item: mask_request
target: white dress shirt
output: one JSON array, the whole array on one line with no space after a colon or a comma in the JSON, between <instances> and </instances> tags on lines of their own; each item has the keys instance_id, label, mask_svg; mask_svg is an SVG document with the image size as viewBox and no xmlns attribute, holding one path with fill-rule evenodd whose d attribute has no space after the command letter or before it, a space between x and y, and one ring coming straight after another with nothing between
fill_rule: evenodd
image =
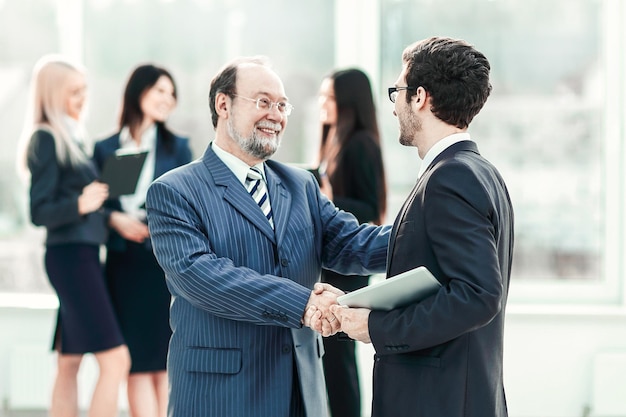
<instances>
[{"instance_id":1,"label":"white dress shirt","mask_svg":"<svg viewBox=\"0 0 626 417\"><path fill-rule=\"evenodd\" d=\"M130 131L127 126L121 129L120 136L120 147L117 153L122 153L148 151L148 152L141 171L134 194L120 196L119 199L124 212L140 220L145 220L146 216L144 205L148 188L154 179L157 129L155 123L143 133L139 146L131 136Z\"/></svg>"},{"instance_id":2,"label":"white dress shirt","mask_svg":"<svg viewBox=\"0 0 626 417\"><path fill-rule=\"evenodd\" d=\"M235 156L219 147L215 142L212 142L211 146L219 159L232 171L240 182L245 186L247 176L251 167L246 163ZM264 163L262 162L256 165L255 165L261 173L266 184L267 184ZM269 199L269 192L268 197Z\"/></svg>"},{"instance_id":3,"label":"white dress shirt","mask_svg":"<svg viewBox=\"0 0 626 417\"><path fill-rule=\"evenodd\" d=\"M429 166L439 154L452 145L461 141L470 140L470 136L468 132L461 132L463 133L458 133L447 136L435 143L432 147L423 158L420 168L418 172L418 178L420 178Z\"/></svg>"}]
</instances>

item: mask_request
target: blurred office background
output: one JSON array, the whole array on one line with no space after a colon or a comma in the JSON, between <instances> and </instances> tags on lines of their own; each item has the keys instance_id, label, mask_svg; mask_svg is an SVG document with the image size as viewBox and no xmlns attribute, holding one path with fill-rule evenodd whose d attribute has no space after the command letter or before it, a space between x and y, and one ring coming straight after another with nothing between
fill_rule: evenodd
<instances>
[{"instance_id":1,"label":"blurred office background","mask_svg":"<svg viewBox=\"0 0 626 417\"><path fill-rule=\"evenodd\" d=\"M24 410L46 410L55 363L49 347L57 303L42 267L43 232L28 223L26 188L15 175L15 152L23 121L30 73L36 60L45 53L63 53L83 62L88 69L89 93L88 129L92 137L102 137L115 129L122 89L131 68L149 60L170 69L179 87L179 104L170 126L191 137L194 156L200 157L213 136L207 100L210 79L225 62L236 55L269 55L283 80L294 111L276 159L286 162L308 163L314 161L319 133L317 91L322 78L335 67L357 66L368 72L374 84L383 134L385 160L391 197L387 222L391 222L416 179L419 162L415 149L402 147L397 140L397 122L386 92L401 71L401 51L409 43L435 34L464 38L487 55L492 65L493 94L469 130L484 155L497 165L508 184L516 212L516 243L514 269L507 313L505 379L511 417L626 417L626 237L626 114L626 6L619 0L29 0L0 0L0 277L0 416L10 416ZM369 410L372 347L361 346L365 412ZM87 404L93 374L88 361L81 377L81 403Z\"/></svg>"}]
</instances>

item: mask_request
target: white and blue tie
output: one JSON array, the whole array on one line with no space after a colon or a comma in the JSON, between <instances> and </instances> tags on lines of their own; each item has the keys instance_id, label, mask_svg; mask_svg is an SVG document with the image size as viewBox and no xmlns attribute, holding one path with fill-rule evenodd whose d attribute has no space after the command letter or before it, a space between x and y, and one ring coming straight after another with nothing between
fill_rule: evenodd
<instances>
[{"instance_id":1,"label":"white and blue tie","mask_svg":"<svg viewBox=\"0 0 626 417\"><path fill-rule=\"evenodd\" d=\"M272 228L274 228L273 217L266 185L261 173L257 167L251 167L248 172L245 185L249 193L261 209L263 213L268 220Z\"/></svg>"}]
</instances>

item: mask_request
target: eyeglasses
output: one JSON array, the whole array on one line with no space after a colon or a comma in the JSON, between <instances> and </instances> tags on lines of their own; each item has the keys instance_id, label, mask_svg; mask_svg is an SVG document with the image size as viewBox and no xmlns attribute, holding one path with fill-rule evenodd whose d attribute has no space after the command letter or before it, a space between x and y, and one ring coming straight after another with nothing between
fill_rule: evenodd
<instances>
[{"instance_id":1,"label":"eyeglasses","mask_svg":"<svg viewBox=\"0 0 626 417\"><path fill-rule=\"evenodd\" d=\"M410 90L417 89L417 87L403 86L405 87L389 87L388 90L388 94L389 98L392 103L395 103L400 90Z\"/></svg>"},{"instance_id":2,"label":"eyeglasses","mask_svg":"<svg viewBox=\"0 0 626 417\"><path fill-rule=\"evenodd\" d=\"M232 94L233 96L241 98L256 103L256 108L259 110L265 110L270 111L275 105L279 112L285 116L289 116L294 108L290 103L282 101L278 102L273 102L266 98L262 98L254 99L242 96L236 94Z\"/></svg>"}]
</instances>

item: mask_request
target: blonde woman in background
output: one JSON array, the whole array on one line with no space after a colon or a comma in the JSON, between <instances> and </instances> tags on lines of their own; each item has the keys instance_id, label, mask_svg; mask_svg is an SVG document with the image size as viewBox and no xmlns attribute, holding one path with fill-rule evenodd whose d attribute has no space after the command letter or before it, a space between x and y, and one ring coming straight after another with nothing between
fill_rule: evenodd
<instances>
[{"instance_id":1,"label":"blonde woman in background","mask_svg":"<svg viewBox=\"0 0 626 417\"><path fill-rule=\"evenodd\" d=\"M84 150L92 148L86 142L81 116L86 96L86 82L83 70L61 57L45 56L35 66L31 83L31 104L26 117L19 166L27 167L30 178L30 214L32 223L46 228L45 268L50 282L60 300L52 348L57 352L57 374L54 382L50 412L50 417L75 417L79 416L77 376L84 353L94 353L100 371L88 412L88 417L112 417L117 415L119 389L129 370L130 360L106 287L99 258L99 249L107 237L106 220L100 207L108 196L108 186L97 181L98 171Z\"/></svg>"}]
</instances>

